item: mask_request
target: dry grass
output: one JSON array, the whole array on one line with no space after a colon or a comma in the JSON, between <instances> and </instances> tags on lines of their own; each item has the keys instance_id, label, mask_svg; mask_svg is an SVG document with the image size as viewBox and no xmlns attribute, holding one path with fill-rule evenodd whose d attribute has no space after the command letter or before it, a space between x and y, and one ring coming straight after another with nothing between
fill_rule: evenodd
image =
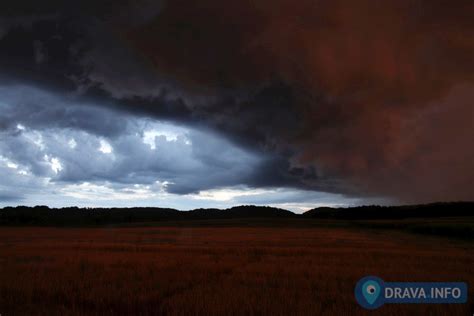
<instances>
[{"instance_id":1,"label":"dry grass","mask_svg":"<svg viewBox=\"0 0 474 316\"><path fill-rule=\"evenodd\" d=\"M376 275L388 281L466 281L474 285L474 245L463 242L392 232L366 232L337 228L278 228L264 227L236 228L149 227L139 228L0 228L0 315L120 315L124 314L147 315L339 315L366 314L405 315L472 315L473 303L458 305L385 305L375 313L363 310L356 304L353 294L354 285L359 278L366 275Z\"/></svg>"}]
</instances>

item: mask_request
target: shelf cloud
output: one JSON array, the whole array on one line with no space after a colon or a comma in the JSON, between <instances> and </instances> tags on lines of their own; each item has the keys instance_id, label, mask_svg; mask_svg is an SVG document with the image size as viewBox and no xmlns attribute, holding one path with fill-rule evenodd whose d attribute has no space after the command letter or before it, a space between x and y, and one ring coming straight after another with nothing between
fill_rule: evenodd
<instances>
[{"instance_id":1,"label":"shelf cloud","mask_svg":"<svg viewBox=\"0 0 474 316\"><path fill-rule=\"evenodd\" d=\"M460 0L449 6L442 0L364 1L226 1L207 0L192 2L182 0L158 1L83 1L76 3L49 0L38 2L19 0L16 4L0 5L0 151L4 164L3 170L9 174L23 170L37 176L33 182L45 177L65 186L99 183L138 185L179 195L186 195L238 186L268 190L299 190L305 194L327 194L348 203L361 203L381 199L403 203L474 199L474 115L472 103L474 96L474 5L472 1ZM3 182L0 199L10 201L18 195Z\"/></svg>"}]
</instances>

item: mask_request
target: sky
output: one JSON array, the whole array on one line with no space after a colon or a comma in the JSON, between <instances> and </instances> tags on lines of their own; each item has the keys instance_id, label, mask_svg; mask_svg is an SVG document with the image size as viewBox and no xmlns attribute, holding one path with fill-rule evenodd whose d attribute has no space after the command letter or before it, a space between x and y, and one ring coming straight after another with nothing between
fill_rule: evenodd
<instances>
[{"instance_id":1,"label":"sky","mask_svg":"<svg viewBox=\"0 0 474 316\"><path fill-rule=\"evenodd\" d=\"M318 0L203 1L165 0L69 1L54 0L34 1L20 0L0 3L0 206L22 205L130 207L135 206L171 207L185 210L203 207L223 208L243 204L270 205L300 212L319 206L347 206L367 204L398 204L474 200L474 22L474 3L469 0L445 1L440 0L334 1Z\"/></svg>"}]
</instances>

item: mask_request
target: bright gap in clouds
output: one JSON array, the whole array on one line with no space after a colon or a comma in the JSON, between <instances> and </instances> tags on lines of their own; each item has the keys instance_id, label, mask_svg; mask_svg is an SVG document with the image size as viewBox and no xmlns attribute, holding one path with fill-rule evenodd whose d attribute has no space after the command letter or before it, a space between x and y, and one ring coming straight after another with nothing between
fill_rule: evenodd
<instances>
[{"instance_id":1,"label":"bright gap in clouds","mask_svg":"<svg viewBox=\"0 0 474 316\"><path fill-rule=\"evenodd\" d=\"M109 154L112 153L113 149L111 145L106 141L102 139L100 141L100 146L99 151L105 154Z\"/></svg>"},{"instance_id":2,"label":"bright gap in clouds","mask_svg":"<svg viewBox=\"0 0 474 316\"><path fill-rule=\"evenodd\" d=\"M50 159L51 169L57 174L62 170L62 166L58 158L52 158Z\"/></svg>"},{"instance_id":3,"label":"bright gap in clouds","mask_svg":"<svg viewBox=\"0 0 474 316\"><path fill-rule=\"evenodd\" d=\"M225 208L242 204L269 205L300 212L318 205L353 205L361 202L341 195L266 185L261 186L262 178L269 175L260 172L267 162L268 157L241 148L213 132L137 116L89 104L78 103L71 97L60 97L35 88L24 86L11 86L7 88L0 86L0 126L6 126L0 130L0 206L45 204L54 207L73 206L122 207L145 206L170 207L184 210L205 207Z\"/></svg>"},{"instance_id":4,"label":"bright gap in clouds","mask_svg":"<svg viewBox=\"0 0 474 316\"><path fill-rule=\"evenodd\" d=\"M159 126L150 122L146 125L148 125L148 129L143 132L143 142L149 145L151 149L156 150L156 138L162 137L169 142L174 141L178 141L178 138L182 138L187 145L191 145L191 142L186 136L187 131L183 128L178 127L168 123L161 122Z\"/></svg>"}]
</instances>

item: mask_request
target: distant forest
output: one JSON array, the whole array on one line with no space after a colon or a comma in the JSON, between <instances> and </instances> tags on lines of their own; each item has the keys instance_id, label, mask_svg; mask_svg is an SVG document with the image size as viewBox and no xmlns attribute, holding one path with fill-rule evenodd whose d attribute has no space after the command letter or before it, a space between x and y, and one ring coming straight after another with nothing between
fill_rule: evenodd
<instances>
[{"instance_id":1,"label":"distant forest","mask_svg":"<svg viewBox=\"0 0 474 316\"><path fill-rule=\"evenodd\" d=\"M0 209L0 225L7 226L88 226L172 221L200 220L260 218L265 219L280 218L311 219L360 220L426 218L455 217L474 217L474 202L451 202L449 203L437 203L422 205L398 206L366 206L343 208L336 208L322 207L313 209L301 214L296 214L287 210L271 207L247 205L234 207L227 209L197 209L189 211L180 211L175 209L165 208L80 208L76 207L60 208L50 208L46 206L25 207L27 206L7 207Z\"/></svg>"}]
</instances>

